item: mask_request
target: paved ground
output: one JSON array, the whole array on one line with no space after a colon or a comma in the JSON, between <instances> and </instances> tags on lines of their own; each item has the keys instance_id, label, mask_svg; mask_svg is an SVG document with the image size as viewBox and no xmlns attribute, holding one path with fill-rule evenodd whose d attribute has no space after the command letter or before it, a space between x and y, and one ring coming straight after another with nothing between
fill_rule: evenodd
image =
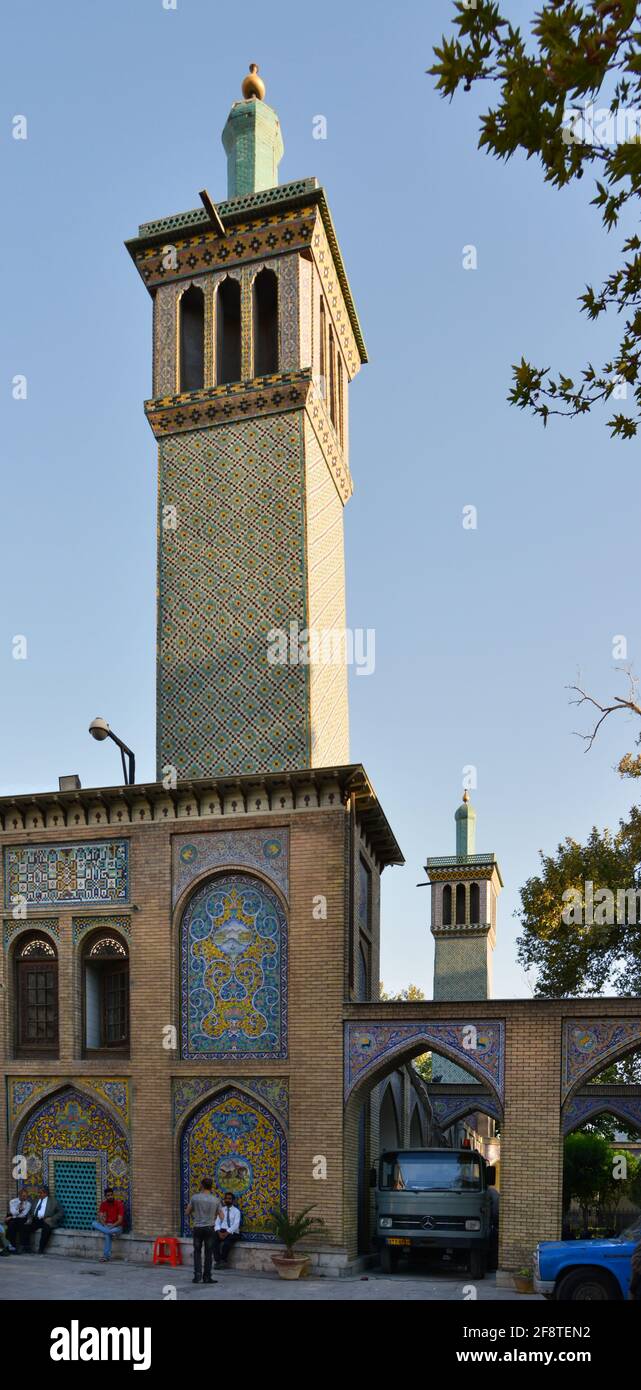
<instances>
[{"instance_id":1,"label":"paved ground","mask_svg":"<svg viewBox=\"0 0 641 1390\"><path fill-rule=\"evenodd\" d=\"M461 1275L438 1276L418 1270L388 1278L376 1272L347 1279L309 1278L295 1282L279 1280L278 1276L241 1274L231 1270L218 1274L218 1282L212 1286L192 1285L190 1268L171 1269L120 1263L103 1266L92 1261L38 1254L31 1256L16 1256L0 1259L0 1301L45 1301L50 1299L99 1301L160 1300L174 1295L167 1288L175 1288L177 1299L198 1302L217 1300L248 1301L307 1301L436 1300L459 1301L470 1297L472 1281ZM494 1276L488 1276L474 1286L479 1301L523 1301L523 1296L506 1289L497 1289ZM525 1301L545 1301L534 1296Z\"/></svg>"}]
</instances>

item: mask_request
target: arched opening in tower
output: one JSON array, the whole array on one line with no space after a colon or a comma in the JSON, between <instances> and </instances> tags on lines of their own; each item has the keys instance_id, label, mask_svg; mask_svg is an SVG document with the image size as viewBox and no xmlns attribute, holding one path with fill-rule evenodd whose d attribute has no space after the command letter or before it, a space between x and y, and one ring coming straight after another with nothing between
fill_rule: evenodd
<instances>
[{"instance_id":1,"label":"arched opening in tower","mask_svg":"<svg viewBox=\"0 0 641 1390\"><path fill-rule=\"evenodd\" d=\"M253 316L254 376L260 376L278 372L278 282L276 274L268 269L264 269L256 277L253 288Z\"/></svg>"},{"instance_id":2,"label":"arched opening in tower","mask_svg":"<svg viewBox=\"0 0 641 1390\"><path fill-rule=\"evenodd\" d=\"M239 281L227 277L219 287L217 297L217 385L241 381L241 290Z\"/></svg>"},{"instance_id":3,"label":"arched opening in tower","mask_svg":"<svg viewBox=\"0 0 641 1390\"><path fill-rule=\"evenodd\" d=\"M180 298L180 393L202 389L204 385L204 295L200 289L193 285Z\"/></svg>"}]
</instances>

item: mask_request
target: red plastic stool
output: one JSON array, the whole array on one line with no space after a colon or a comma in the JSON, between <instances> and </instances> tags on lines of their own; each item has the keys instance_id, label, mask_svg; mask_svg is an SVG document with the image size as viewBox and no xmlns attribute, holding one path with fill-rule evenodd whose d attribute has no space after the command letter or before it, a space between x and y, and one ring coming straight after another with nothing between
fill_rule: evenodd
<instances>
[{"instance_id":1,"label":"red plastic stool","mask_svg":"<svg viewBox=\"0 0 641 1390\"><path fill-rule=\"evenodd\" d=\"M159 1237L154 1241L153 1260L153 1265L170 1265L174 1267L182 1265L182 1255L179 1240L174 1237Z\"/></svg>"}]
</instances>

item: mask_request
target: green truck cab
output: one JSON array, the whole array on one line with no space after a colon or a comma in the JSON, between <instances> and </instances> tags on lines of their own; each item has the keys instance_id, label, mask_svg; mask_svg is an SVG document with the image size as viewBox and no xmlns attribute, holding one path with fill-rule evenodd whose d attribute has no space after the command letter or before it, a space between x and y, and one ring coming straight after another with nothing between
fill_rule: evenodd
<instances>
[{"instance_id":1,"label":"green truck cab","mask_svg":"<svg viewBox=\"0 0 641 1390\"><path fill-rule=\"evenodd\" d=\"M376 1189L376 1235L383 1273L394 1273L401 1255L412 1250L445 1250L468 1252L470 1275L478 1279L483 1277L495 1242L498 1223L498 1196L490 1191L495 1179L495 1171L480 1153L470 1149L431 1148L382 1152L377 1168L372 1168L370 1182Z\"/></svg>"}]
</instances>

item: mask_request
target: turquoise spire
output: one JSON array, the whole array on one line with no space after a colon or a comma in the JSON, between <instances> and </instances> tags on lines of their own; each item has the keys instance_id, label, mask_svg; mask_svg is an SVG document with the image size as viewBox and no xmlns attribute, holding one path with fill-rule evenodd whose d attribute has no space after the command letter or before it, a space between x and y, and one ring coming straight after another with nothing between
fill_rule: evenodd
<instances>
[{"instance_id":1,"label":"turquoise spire","mask_svg":"<svg viewBox=\"0 0 641 1390\"><path fill-rule=\"evenodd\" d=\"M222 134L222 142L227 155L228 177L227 195L229 199L273 188L278 185L278 167L284 148L278 115L264 100L265 86L258 73L258 65L251 63L249 72L242 84L243 100L233 104Z\"/></svg>"},{"instance_id":2,"label":"turquoise spire","mask_svg":"<svg viewBox=\"0 0 641 1390\"><path fill-rule=\"evenodd\" d=\"M466 789L463 794L463 801L455 813L456 831L456 853L459 858L475 853L475 847L476 813L471 805L468 793Z\"/></svg>"}]
</instances>

